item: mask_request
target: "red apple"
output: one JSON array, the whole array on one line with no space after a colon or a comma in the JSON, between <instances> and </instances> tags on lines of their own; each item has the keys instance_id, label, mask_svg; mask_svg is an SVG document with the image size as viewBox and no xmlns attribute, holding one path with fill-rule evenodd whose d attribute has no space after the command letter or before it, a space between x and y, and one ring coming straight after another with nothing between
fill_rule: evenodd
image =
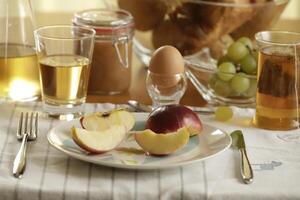
<instances>
[{"instance_id":1,"label":"red apple","mask_svg":"<svg viewBox=\"0 0 300 200\"><path fill-rule=\"evenodd\" d=\"M198 134L202 131L202 124L200 119L197 114L190 109L184 106L180 105L165 105L167 106L162 106L155 109L155 110L151 112L146 123L146 128L151 130L157 133L163 133L174 132L183 127L187 127L189 129L190 135L191 136Z\"/></svg>"}]
</instances>

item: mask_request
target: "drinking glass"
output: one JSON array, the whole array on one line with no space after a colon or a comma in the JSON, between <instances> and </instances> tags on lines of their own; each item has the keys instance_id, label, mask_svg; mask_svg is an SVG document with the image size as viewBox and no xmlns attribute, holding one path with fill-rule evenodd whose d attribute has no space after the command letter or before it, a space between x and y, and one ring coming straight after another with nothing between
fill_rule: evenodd
<instances>
[{"instance_id":1,"label":"drinking glass","mask_svg":"<svg viewBox=\"0 0 300 200\"><path fill-rule=\"evenodd\" d=\"M298 33L279 31L264 31L256 34L255 36L258 46L259 53L258 60L258 79L256 99L256 114L254 119L254 123L257 127L266 129L277 130L285 130L296 129L300 127L300 79L299 53L300 49L300 34ZM283 134L284 139L297 139L300 135L293 137Z\"/></svg>"},{"instance_id":2,"label":"drinking glass","mask_svg":"<svg viewBox=\"0 0 300 200\"><path fill-rule=\"evenodd\" d=\"M82 107L86 100L87 88L89 77L90 67L94 45L94 38L95 32L93 29L73 26L45 26L34 31L39 65L43 107L44 111L51 117L56 117L61 119L80 116L82 113Z\"/></svg>"}]
</instances>

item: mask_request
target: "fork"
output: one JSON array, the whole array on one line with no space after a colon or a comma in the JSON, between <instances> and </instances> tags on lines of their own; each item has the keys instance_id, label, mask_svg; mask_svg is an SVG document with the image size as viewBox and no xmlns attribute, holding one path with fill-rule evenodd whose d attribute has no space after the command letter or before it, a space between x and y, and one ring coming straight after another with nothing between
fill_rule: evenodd
<instances>
[{"instance_id":1,"label":"fork","mask_svg":"<svg viewBox=\"0 0 300 200\"><path fill-rule=\"evenodd\" d=\"M25 118L23 111L20 116L18 128L17 133L17 139L22 141L20 148L17 154L13 163L13 175L17 178L21 178L25 170L26 164L26 157L27 141L31 141L36 140L38 132L38 113L33 113L33 111L30 115L30 120L29 117L29 113L25 113Z\"/></svg>"}]
</instances>

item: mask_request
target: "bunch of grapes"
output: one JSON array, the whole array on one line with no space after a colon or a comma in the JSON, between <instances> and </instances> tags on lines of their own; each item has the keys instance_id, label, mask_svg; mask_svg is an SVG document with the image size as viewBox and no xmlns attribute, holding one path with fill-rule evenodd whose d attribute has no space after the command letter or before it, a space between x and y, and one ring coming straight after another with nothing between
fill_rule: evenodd
<instances>
[{"instance_id":1,"label":"bunch of grapes","mask_svg":"<svg viewBox=\"0 0 300 200\"><path fill-rule=\"evenodd\" d=\"M227 54L218 60L218 67L217 72L211 79L209 83L210 88L214 90L217 95L224 97L239 97L249 98L255 96L257 83L255 76L257 72L257 52L253 48L252 41L246 37L242 37L230 45L227 50Z\"/></svg>"}]
</instances>

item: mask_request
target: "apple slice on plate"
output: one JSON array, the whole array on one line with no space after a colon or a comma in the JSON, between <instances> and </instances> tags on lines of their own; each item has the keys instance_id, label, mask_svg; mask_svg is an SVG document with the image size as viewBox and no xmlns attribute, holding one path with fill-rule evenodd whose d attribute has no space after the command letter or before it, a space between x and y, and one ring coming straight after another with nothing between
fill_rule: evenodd
<instances>
[{"instance_id":1,"label":"apple slice on plate","mask_svg":"<svg viewBox=\"0 0 300 200\"><path fill-rule=\"evenodd\" d=\"M125 125L126 129L126 131L128 131L132 129L135 123L135 119L132 113L129 112L123 109L114 109L114 110L107 112L99 112L93 113L89 115L83 116L80 120L81 126L85 129L89 130L100 131L108 129L112 126L115 125Z\"/></svg>"},{"instance_id":2,"label":"apple slice on plate","mask_svg":"<svg viewBox=\"0 0 300 200\"><path fill-rule=\"evenodd\" d=\"M188 143L190 135L188 128L184 127L179 129L175 132L165 133L156 133L148 129L138 132L135 133L135 139L137 143L141 146L144 151L150 154L155 155L167 155L172 153L182 148Z\"/></svg>"},{"instance_id":3,"label":"apple slice on plate","mask_svg":"<svg viewBox=\"0 0 300 200\"><path fill-rule=\"evenodd\" d=\"M112 150L118 146L123 140L125 138L126 134L127 131L125 126L123 125L112 125L112 126L104 130L100 131L92 131L84 129L72 127L71 131L72 137L72 138L76 144L80 146L81 148L91 153L103 153Z\"/></svg>"}]
</instances>

